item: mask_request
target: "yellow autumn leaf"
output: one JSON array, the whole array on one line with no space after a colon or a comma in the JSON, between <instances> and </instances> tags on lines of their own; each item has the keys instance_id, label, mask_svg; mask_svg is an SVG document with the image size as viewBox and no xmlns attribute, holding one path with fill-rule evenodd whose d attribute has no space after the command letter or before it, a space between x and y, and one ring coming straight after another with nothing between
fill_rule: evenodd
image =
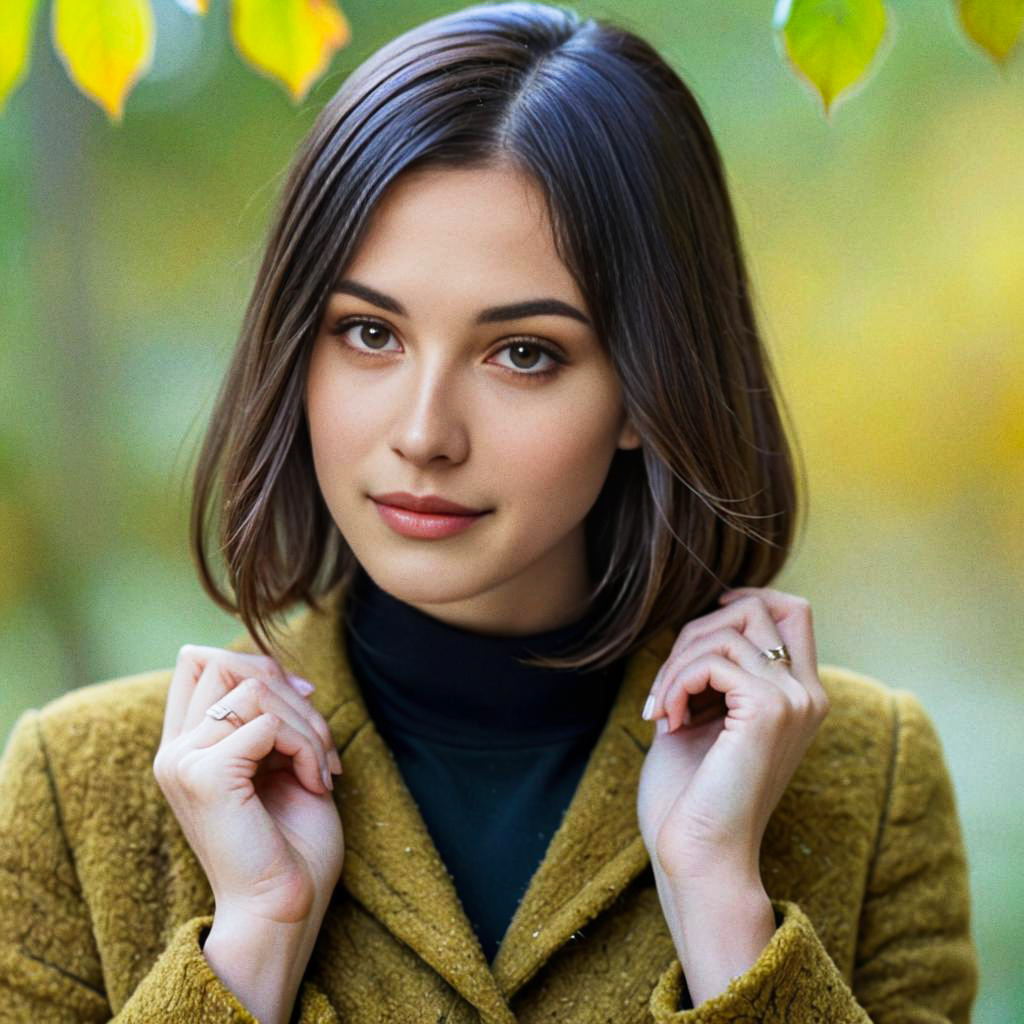
<instances>
[{"instance_id":1,"label":"yellow autumn leaf","mask_svg":"<svg viewBox=\"0 0 1024 1024\"><path fill-rule=\"evenodd\" d=\"M884 34L886 17L883 0L778 0L773 19L774 29L781 29L787 55L791 63L820 93L827 115L834 100L842 91L862 77L872 60Z\"/></svg>"},{"instance_id":2,"label":"yellow autumn leaf","mask_svg":"<svg viewBox=\"0 0 1024 1024\"><path fill-rule=\"evenodd\" d=\"M1 0L0 5L0 113L5 108L7 98L27 74L30 58L32 37L39 0Z\"/></svg>"},{"instance_id":3,"label":"yellow autumn leaf","mask_svg":"<svg viewBox=\"0 0 1024 1024\"><path fill-rule=\"evenodd\" d=\"M296 102L302 99L315 81L326 69L335 51L348 42L350 37L350 26L343 13L329 0L232 0L231 30L236 48L243 58L259 71L283 82Z\"/></svg>"},{"instance_id":4,"label":"yellow autumn leaf","mask_svg":"<svg viewBox=\"0 0 1024 1024\"><path fill-rule=\"evenodd\" d=\"M98 103L113 122L122 120L124 101L129 91L151 66L155 39L154 17L148 0L54 0L52 26L54 47L63 62L71 80L84 94Z\"/></svg>"},{"instance_id":5,"label":"yellow autumn leaf","mask_svg":"<svg viewBox=\"0 0 1024 1024\"><path fill-rule=\"evenodd\" d=\"M958 0L959 16L967 35L989 52L998 61L1003 61L1019 36L1024 18L1024 0Z\"/></svg>"}]
</instances>

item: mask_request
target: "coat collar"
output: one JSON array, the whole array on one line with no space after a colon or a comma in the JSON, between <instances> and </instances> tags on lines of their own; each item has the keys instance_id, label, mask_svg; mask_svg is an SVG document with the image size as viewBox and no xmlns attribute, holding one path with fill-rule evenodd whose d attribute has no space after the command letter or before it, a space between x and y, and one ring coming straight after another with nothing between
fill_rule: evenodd
<instances>
[{"instance_id":1,"label":"coat collar","mask_svg":"<svg viewBox=\"0 0 1024 1024\"><path fill-rule=\"evenodd\" d=\"M636 819L636 795L641 766L654 734L653 723L641 719L641 709L655 675L671 649L676 634L665 628L628 658L622 685L565 815L523 897L492 964L488 964L430 834L388 748L369 715L348 662L340 616L346 587L338 583L320 600L321 610L306 609L287 623L285 645L292 655L281 662L284 668L317 684L311 701L328 723L344 768L334 791L344 830L346 849L341 883L344 889L398 939L408 946L480 1012L485 1022L512 1022L509 1000L574 933L607 907L650 863ZM251 637L236 638L229 649L255 651Z\"/></svg>"}]
</instances>

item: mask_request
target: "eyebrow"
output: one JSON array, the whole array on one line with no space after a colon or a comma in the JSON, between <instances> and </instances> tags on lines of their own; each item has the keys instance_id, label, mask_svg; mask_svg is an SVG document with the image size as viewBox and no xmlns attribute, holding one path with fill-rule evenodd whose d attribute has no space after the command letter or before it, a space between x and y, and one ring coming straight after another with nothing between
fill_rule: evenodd
<instances>
[{"instance_id":1,"label":"eyebrow","mask_svg":"<svg viewBox=\"0 0 1024 1024\"><path fill-rule=\"evenodd\" d=\"M538 298L484 309L477 316L476 323L481 324L512 320L541 315L558 315L572 318L590 326L590 320L580 310L569 304L555 298ZM397 300L370 287L350 279L344 279L333 285L331 294L351 294L398 315L407 316L407 312Z\"/></svg>"}]
</instances>

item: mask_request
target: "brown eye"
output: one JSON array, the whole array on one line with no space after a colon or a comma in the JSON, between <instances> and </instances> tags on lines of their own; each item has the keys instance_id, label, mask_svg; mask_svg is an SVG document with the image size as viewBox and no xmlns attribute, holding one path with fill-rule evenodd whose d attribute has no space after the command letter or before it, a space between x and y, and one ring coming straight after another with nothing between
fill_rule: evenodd
<instances>
[{"instance_id":1,"label":"brown eye","mask_svg":"<svg viewBox=\"0 0 1024 1024\"><path fill-rule=\"evenodd\" d=\"M393 336L391 331L382 324L373 320L363 319L350 319L337 324L331 332L343 338L348 346L358 353L365 353L369 351L387 351L384 347Z\"/></svg>"},{"instance_id":2,"label":"brown eye","mask_svg":"<svg viewBox=\"0 0 1024 1024\"><path fill-rule=\"evenodd\" d=\"M511 365L506 367L518 373L521 378L546 378L557 373L566 360L554 349L542 343L528 340L517 340L506 344L499 354L508 356Z\"/></svg>"},{"instance_id":3,"label":"brown eye","mask_svg":"<svg viewBox=\"0 0 1024 1024\"><path fill-rule=\"evenodd\" d=\"M360 343L364 344L371 348L376 349L382 348L385 344L390 333L387 329L377 324L369 322L365 322L358 325L357 337Z\"/></svg>"},{"instance_id":4,"label":"brown eye","mask_svg":"<svg viewBox=\"0 0 1024 1024\"><path fill-rule=\"evenodd\" d=\"M542 358L544 353L538 346L523 342L517 342L507 347L514 365L520 369L532 369L536 366L538 359Z\"/></svg>"}]
</instances>

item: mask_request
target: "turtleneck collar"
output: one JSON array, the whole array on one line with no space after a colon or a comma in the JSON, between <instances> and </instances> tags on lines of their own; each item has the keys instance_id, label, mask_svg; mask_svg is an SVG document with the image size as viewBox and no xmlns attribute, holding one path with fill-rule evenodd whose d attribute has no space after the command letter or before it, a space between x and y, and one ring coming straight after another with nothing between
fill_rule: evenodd
<instances>
[{"instance_id":1,"label":"turtleneck collar","mask_svg":"<svg viewBox=\"0 0 1024 1024\"><path fill-rule=\"evenodd\" d=\"M544 669L519 663L518 656L565 654L588 631L602 610L594 605L577 621L563 627L522 636L489 635L453 627L386 593L360 568L351 589L343 620L350 660L368 708L384 736L397 730L458 746L491 747L524 747L555 742L590 732L603 725L621 683L624 658L606 669L594 671Z\"/></svg>"}]
</instances>

